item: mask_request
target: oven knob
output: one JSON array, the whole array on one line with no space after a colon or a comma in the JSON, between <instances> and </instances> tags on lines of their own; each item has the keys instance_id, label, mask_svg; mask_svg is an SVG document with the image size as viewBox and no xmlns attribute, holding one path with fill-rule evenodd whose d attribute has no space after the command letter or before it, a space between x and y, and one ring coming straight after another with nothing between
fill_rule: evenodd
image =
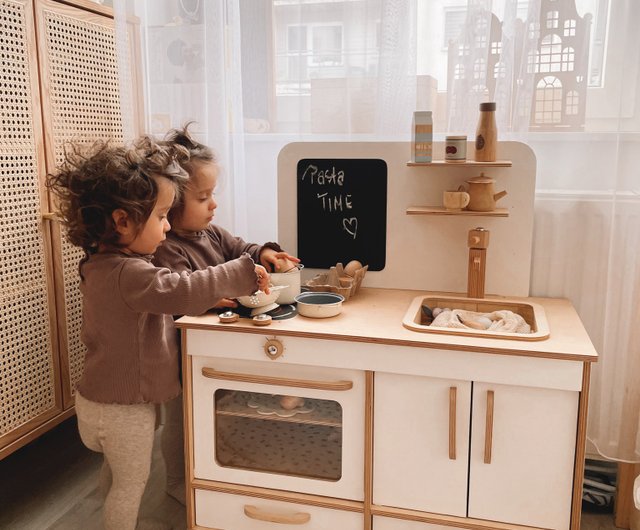
<instances>
[{"instance_id":1,"label":"oven knob","mask_svg":"<svg viewBox=\"0 0 640 530\"><path fill-rule=\"evenodd\" d=\"M264 345L264 352L270 359L274 360L283 355L284 347L281 341L275 338L271 339L267 339Z\"/></svg>"}]
</instances>

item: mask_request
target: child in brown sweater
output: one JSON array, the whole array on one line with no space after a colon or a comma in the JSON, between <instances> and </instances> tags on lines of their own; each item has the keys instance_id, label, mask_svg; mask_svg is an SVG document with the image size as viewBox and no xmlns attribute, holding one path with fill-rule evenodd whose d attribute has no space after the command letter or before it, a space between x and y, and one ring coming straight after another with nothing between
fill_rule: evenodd
<instances>
[{"instance_id":1,"label":"child in brown sweater","mask_svg":"<svg viewBox=\"0 0 640 530\"><path fill-rule=\"evenodd\" d=\"M185 156L186 150L176 150L143 137L132 148L112 147L104 143L95 144L87 154L77 148L70 150L57 174L47 176L47 184L57 197L60 215L70 242L86 251L80 263L80 287L83 297L82 339L87 348L83 374L77 386L76 403L79 430L83 441L90 449L104 453L106 470L111 473L111 483L104 504L104 522L106 530L135 530L140 502L149 473L154 435L156 404L175 399L180 393L178 370L178 346L171 314L200 314L223 298L252 294L257 288L268 289L268 273L246 253L231 261L187 274L179 274L152 264L150 259L170 228L167 215L187 175L176 160L176 155Z\"/></svg>"},{"instance_id":2,"label":"child in brown sweater","mask_svg":"<svg viewBox=\"0 0 640 530\"><path fill-rule=\"evenodd\" d=\"M167 145L188 149L189 159L181 163L189 175L189 179L184 185L179 199L169 213L172 229L167 235L167 239L156 251L153 262L179 273L196 271L212 265L219 265L235 259L243 253L249 253L256 262L260 262L269 270L288 270L301 260L282 250L277 243L271 242L260 245L246 242L211 222L217 205L214 194L219 172L215 157L210 148L194 140L189 133L187 124L182 130L175 129L169 132L166 138ZM182 408L179 399L165 404L165 422L162 435L162 447L167 469L167 492L182 502L184 498L184 464L180 465L174 455L183 450L182 425ZM223 297L213 307L237 307L237 302L229 297Z\"/></svg>"}]
</instances>

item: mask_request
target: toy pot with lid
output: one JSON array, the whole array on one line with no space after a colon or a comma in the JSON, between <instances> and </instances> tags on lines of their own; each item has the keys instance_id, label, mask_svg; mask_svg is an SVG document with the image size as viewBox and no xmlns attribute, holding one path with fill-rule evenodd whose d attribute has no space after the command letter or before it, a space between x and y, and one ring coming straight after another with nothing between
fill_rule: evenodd
<instances>
[{"instance_id":1,"label":"toy pot with lid","mask_svg":"<svg viewBox=\"0 0 640 530\"><path fill-rule=\"evenodd\" d=\"M507 195L507 191L501 191L495 194L494 187L495 180L482 174L467 180L468 186L468 193L470 197L469 203L466 209L470 211L474 211L487 212L495 210L496 202L501 198Z\"/></svg>"}]
</instances>

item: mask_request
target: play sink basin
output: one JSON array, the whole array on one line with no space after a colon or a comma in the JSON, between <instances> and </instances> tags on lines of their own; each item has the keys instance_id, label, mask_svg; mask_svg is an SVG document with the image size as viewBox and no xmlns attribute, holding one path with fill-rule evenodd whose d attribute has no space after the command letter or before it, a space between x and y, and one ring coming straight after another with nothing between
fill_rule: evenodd
<instances>
[{"instance_id":1,"label":"play sink basin","mask_svg":"<svg viewBox=\"0 0 640 530\"><path fill-rule=\"evenodd\" d=\"M474 336L479 337L529 341L546 340L550 335L545 313L543 307L538 304L513 300L497 298L493 299L489 298L480 299L461 297L439 296L421 296L414 298L403 319L403 326L408 329L419 332ZM423 304L433 309L437 307L463 310L481 313L490 313L501 310L509 310L521 316L531 328L531 333L518 333L479 329L442 327L422 324L422 308Z\"/></svg>"}]
</instances>

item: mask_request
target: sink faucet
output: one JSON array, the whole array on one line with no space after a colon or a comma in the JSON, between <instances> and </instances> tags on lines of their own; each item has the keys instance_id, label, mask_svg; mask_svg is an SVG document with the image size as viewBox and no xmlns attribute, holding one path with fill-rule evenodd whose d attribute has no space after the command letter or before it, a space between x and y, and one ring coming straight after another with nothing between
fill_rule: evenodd
<instances>
[{"instance_id":1,"label":"sink faucet","mask_svg":"<svg viewBox=\"0 0 640 530\"><path fill-rule=\"evenodd\" d=\"M486 259L486 252L489 242L489 230L478 227L469 231L468 238L469 255L468 266L468 276L467 297L472 298L484 298Z\"/></svg>"}]
</instances>

